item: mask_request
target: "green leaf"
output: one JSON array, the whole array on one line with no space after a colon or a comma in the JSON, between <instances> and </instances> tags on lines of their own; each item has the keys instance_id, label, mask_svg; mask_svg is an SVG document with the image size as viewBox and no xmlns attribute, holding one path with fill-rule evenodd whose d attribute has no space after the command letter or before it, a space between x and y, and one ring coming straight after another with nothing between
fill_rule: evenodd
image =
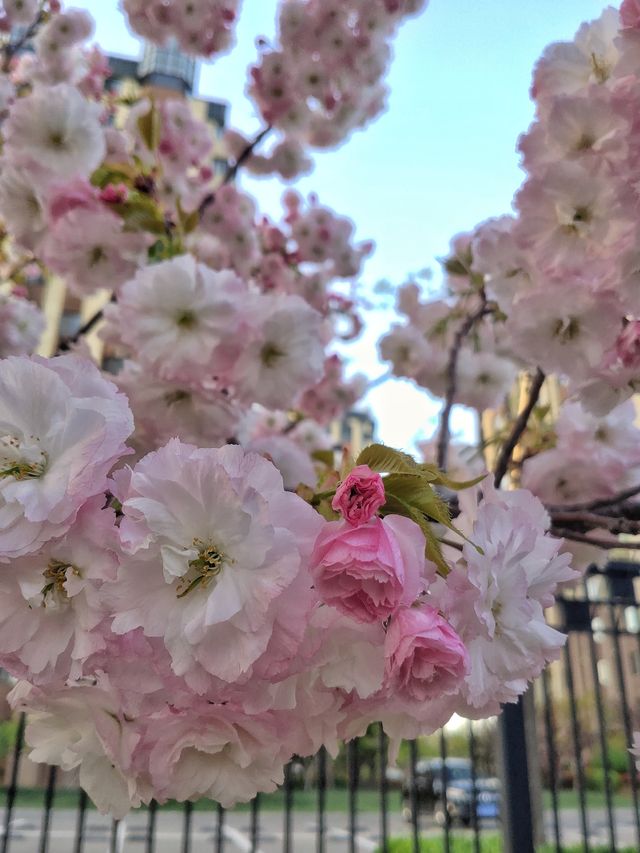
<instances>
[{"instance_id":1,"label":"green leaf","mask_svg":"<svg viewBox=\"0 0 640 853\"><path fill-rule=\"evenodd\" d=\"M166 234L166 225L164 215L156 203L147 195L139 193L131 193L126 202L112 205L113 210L122 217L125 230L130 231L147 231L153 234Z\"/></svg>"},{"instance_id":2,"label":"green leaf","mask_svg":"<svg viewBox=\"0 0 640 853\"><path fill-rule=\"evenodd\" d=\"M437 566L440 574L444 576L448 575L450 568L444 559L438 539L430 524L421 512L401 499L393 495L387 495L387 501L382 510L382 515L397 514L411 519L420 527L425 537L425 556Z\"/></svg>"},{"instance_id":3,"label":"green leaf","mask_svg":"<svg viewBox=\"0 0 640 853\"><path fill-rule=\"evenodd\" d=\"M137 119L137 125L139 133L145 144L150 151L155 151L160 143L161 123L160 115L154 103L153 102L148 112Z\"/></svg>"},{"instance_id":4,"label":"green leaf","mask_svg":"<svg viewBox=\"0 0 640 853\"><path fill-rule=\"evenodd\" d=\"M118 184L123 183L131 185L135 179L137 173L132 167L127 164L117 164L115 165L102 165L91 174L90 181L92 185L102 189L111 184Z\"/></svg>"},{"instance_id":5,"label":"green leaf","mask_svg":"<svg viewBox=\"0 0 640 853\"><path fill-rule=\"evenodd\" d=\"M462 490L473 487L484 480L488 475L485 473L471 480L465 481L457 481L452 479L442 472L434 465L428 464L421 464L420 469L428 473L431 482L436 485L441 485L454 491Z\"/></svg>"},{"instance_id":6,"label":"green leaf","mask_svg":"<svg viewBox=\"0 0 640 853\"><path fill-rule=\"evenodd\" d=\"M186 235L195 230L199 224L200 220L200 215L197 209L189 213L183 210L180 200L178 198L176 207L177 207L178 220L182 233Z\"/></svg>"},{"instance_id":7,"label":"green leaf","mask_svg":"<svg viewBox=\"0 0 640 853\"><path fill-rule=\"evenodd\" d=\"M408 473L419 474L419 467L412 457L407 454L381 444L372 444L364 449L357 458L356 465L367 465L374 471L381 473Z\"/></svg>"}]
</instances>

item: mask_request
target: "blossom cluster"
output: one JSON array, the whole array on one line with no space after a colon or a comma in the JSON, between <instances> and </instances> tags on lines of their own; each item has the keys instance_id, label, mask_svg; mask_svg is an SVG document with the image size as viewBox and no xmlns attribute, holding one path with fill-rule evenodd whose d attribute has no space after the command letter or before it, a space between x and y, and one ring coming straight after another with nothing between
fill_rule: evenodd
<instances>
[{"instance_id":1,"label":"blossom cluster","mask_svg":"<svg viewBox=\"0 0 640 853\"><path fill-rule=\"evenodd\" d=\"M541 504L527 492L493 493L486 485L482 502L471 492L460 524L469 528L469 540L441 571L445 556L427 545L424 521L394 511L409 486L406 506L431 493L430 472L379 445L363 453L376 468L392 468L398 458L412 473L383 477L365 462L348 467L329 494L306 499L285 489L280 473L265 457L240 447L200 448L175 438L131 467L125 465L133 422L125 396L88 361L69 355L50 359L11 357L0 362L0 416L4 433L0 447L0 664L19 680L10 697L14 707L29 711L26 737L34 759L80 769L80 781L101 809L117 816L148 800L214 798L225 806L275 788L291 755L310 755L323 745L335 752L339 740L361 734L371 722L381 719L392 740L434 731L455 712L476 716L494 713L500 701L513 701L561 648L564 637L545 625L543 609L551 603L557 584L575 577L559 541L546 534L549 520Z\"/></svg>"},{"instance_id":2,"label":"blossom cluster","mask_svg":"<svg viewBox=\"0 0 640 853\"><path fill-rule=\"evenodd\" d=\"M297 143L318 148L330 148L343 142L354 130L365 126L378 116L386 106L387 88L383 80L391 59L391 40L403 19L425 8L425 0L286 0L279 7L277 47L265 47L258 63L252 68L249 92L267 123L281 131L289 145Z\"/></svg>"},{"instance_id":3,"label":"blossom cluster","mask_svg":"<svg viewBox=\"0 0 640 853\"><path fill-rule=\"evenodd\" d=\"M448 344L462 321L485 298L490 309L461 355L460 402L480 408L490 404L488 393L479 402L469 397L467 361L478 367L487 360L486 383L504 392L515 365L537 367L565 378L568 390L596 415L604 415L633 394L640 380L640 324L637 320L638 232L638 147L636 114L640 89L637 58L640 42L632 4L624 3L620 12L609 6L595 22L582 24L573 41L549 45L535 69L532 92L536 107L535 121L518 143L527 178L514 199L515 214L487 220L470 233L456 237L446 268L450 299L421 306L410 289L406 289L399 305L410 321L394 330L382 343L383 356L393 362L395 372L413 378L441 396L447 367L441 342Z\"/></svg>"},{"instance_id":4,"label":"blossom cluster","mask_svg":"<svg viewBox=\"0 0 640 853\"><path fill-rule=\"evenodd\" d=\"M234 30L240 4L239 0L158 0L152 3L146 0L122 0L122 6L131 27L138 34L154 42L162 44L174 38L183 50L190 54L209 57L227 50L232 46Z\"/></svg>"},{"instance_id":5,"label":"blossom cluster","mask_svg":"<svg viewBox=\"0 0 640 853\"><path fill-rule=\"evenodd\" d=\"M287 761L360 734L380 720L397 750L400 739L433 732L453 715L490 716L519 696L562 647L563 639L543 618L558 586L577 577L541 501L529 491L495 492L486 479L457 484L435 466L377 444L339 462L326 428L364 394L365 379L350 376L331 344L358 336L361 324L356 283L372 245L356 242L352 221L289 190L280 221L261 215L251 197L232 181L240 166L292 178L309 168L304 146L334 146L382 111L391 38L401 20L425 7L420 0L349 0L345 3L285 0L279 11L279 48L265 51L252 74L251 91L264 117L282 136L266 156L237 134L226 135L232 164L222 177L214 168L212 131L181 100L151 96L129 104L104 89L109 67L99 49L86 46L93 27L85 12L4 0L10 23L33 23L32 53L5 43L0 86L0 166L1 268L8 271L0 302L0 664L16 681L11 704L29 715L26 736L33 759L79 770L80 781L101 810L119 817L142 802L211 797L226 806L276 788ZM396 367L432 389L445 387L450 349L467 310L479 312L472 343L464 357L464 401L480 409L494 404L512 382L521 358L491 309L470 261L470 241L461 240L449 270L462 304L423 303L413 284L400 290L400 307L410 321L382 344ZM84 339L62 341L72 353L47 359L34 355L43 317L21 291L23 271L30 268L59 277L71 298L101 297L109 304L93 318L115 374L94 365ZM174 38L191 52L213 54L228 46L239 5L235 2L123 2L133 29L159 42ZM585 414L581 428L585 453L598 444L602 469L611 476L620 472L618 439L626 436L624 423L611 420L613 451ZM634 343L625 332L624 359L633 359ZM461 491L454 525L452 491ZM523 473L535 489L535 465Z\"/></svg>"},{"instance_id":6,"label":"blossom cluster","mask_svg":"<svg viewBox=\"0 0 640 853\"><path fill-rule=\"evenodd\" d=\"M160 446L175 434L202 446L217 446L242 435L255 405L279 412L294 409L325 424L355 403L366 388L360 380L344 381L342 361L328 350L335 338L354 338L362 328L354 284L373 245L355 241L353 222L321 205L314 195L306 201L292 190L285 195L282 222L260 215L251 196L231 183L222 183L211 167L214 139L211 128L193 114L186 100L144 97L128 109L125 122L111 122L119 106L116 96L103 91L109 73L96 50L85 48L93 23L83 10L48 12L34 39L34 52L15 56L3 81L7 87L0 180L0 214L12 242L11 252L22 262L34 258L63 280L70 293L81 299L108 289L114 294L101 334L117 358L126 360L116 382L128 393L138 428L133 442L139 454ZM289 483L304 470L299 482L317 483L312 453L327 447L328 438L317 430L312 447L295 433L275 436L262 451L277 459ZM31 309L11 298L2 312L0 354L18 354L35 350L40 328ZM167 13L166 3L154 11L145 3L148 15Z\"/></svg>"}]
</instances>

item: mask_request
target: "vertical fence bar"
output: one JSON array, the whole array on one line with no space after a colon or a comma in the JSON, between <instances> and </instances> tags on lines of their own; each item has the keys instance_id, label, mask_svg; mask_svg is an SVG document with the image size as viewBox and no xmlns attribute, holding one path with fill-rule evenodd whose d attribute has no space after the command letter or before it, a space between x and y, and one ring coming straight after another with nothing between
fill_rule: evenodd
<instances>
[{"instance_id":1,"label":"vertical fence bar","mask_svg":"<svg viewBox=\"0 0 640 853\"><path fill-rule=\"evenodd\" d=\"M414 739L409 742L410 768L410 795L411 817L412 841L412 853L420 853L420 849L419 810L416 769L417 759L417 744Z\"/></svg>"},{"instance_id":2,"label":"vertical fence bar","mask_svg":"<svg viewBox=\"0 0 640 853\"><path fill-rule=\"evenodd\" d=\"M216 853L224 853L225 843L224 829L225 811L223 807L218 803L217 808L216 842Z\"/></svg>"},{"instance_id":3,"label":"vertical fence bar","mask_svg":"<svg viewBox=\"0 0 640 853\"><path fill-rule=\"evenodd\" d=\"M148 807L148 814L146 835L145 844L145 853L155 853L155 835L157 811L157 803L155 800L151 800Z\"/></svg>"},{"instance_id":4,"label":"vertical fence bar","mask_svg":"<svg viewBox=\"0 0 640 853\"><path fill-rule=\"evenodd\" d=\"M84 847L84 839L86 812L88 800L88 796L82 788L79 793L77 817L76 822L74 853L83 853Z\"/></svg>"},{"instance_id":5,"label":"vertical fence bar","mask_svg":"<svg viewBox=\"0 0 640 853\"><path fill-rule=\"evenodd\" d=\"M450 820L449 813L448 794L447 790L448 786L447 746L446 736L444 729L440 730L440 755L442 763L441 772L441 780L442 790L441 792L444 820L442 828L443 832L443 847L444 853L450 853L451 846L450 843Z\"/></svg>"},{"instance_id":6,"label":"vertical fence bar","mask_svg":"<svg viewBox=\"0 0 640 853\"><path fill-rule=\"evenodd\" d=\"M327 772L327 754L326 750L323 746L317 754L317 816L318 820L317 829L317 844L316 849L317 853L325 853L326 817L326 794Z\"/></svg>"},{"instance_id":7,"label":"vertical fence bar","mask_svg":"<svg viewBox=\"0 0 640 853\"><path fill-rule=\"evenodd\" d=\"M585 580L583 584L585 599L590 608L590 630L587 631L588 637L592 677L593 681L596 704L596 711L598 730L598 737L604 773L604 782L608 832L611 853L617 853L613 800L611 787L609 753L606 740L604 714L601 688L597 664L597 654L592 625L593 612L592 614L587 581Z\"/></svg>"},{"instance_id":8,"label":"vertical fence bar","mask_svg":"<svg viewBox=\"0 0 640 853\"><path fill-rule=\"evenodd\" d=\"M283 853L294 853L292 845L292 824L293 802L293 783L291 762L285 766L284 789L284 826Z\"/></svg>"},{"instance_id":9,"label":"vertical fence bar","mask_svg":"<svg viewBox=\"0 0 640 853\"><path fill-rule=\"evenodd\" d=\"M500 720L501 755L502 759L504 842L505 853L534 853L533 830L533 819L528 770L525 723L523 701L521 696L517 703L505 705Z\"/></svg>"},{"instance_id":10,"label":"vertical fence bar","mask_svg":"<svg viewBox=\"0 0 640 853\"><path fill-rule=\"evenodd\" d=\"M379 778L380 829L381 840L380 849L380 853L389 853L388 810L388 790L387 767L387 739L382 724L378 724Z\"/></svg>"},{"instance_id":11,"label":"vertical fence bar","mask_svg":"<svg viewBox=\"0 0 640 853\"><path fill-rule=\"evenodd\" d=\"M20 713L13 753L11 777L9 786L6 797L4 822L1 853L8 853L10 843L11 825L10 827L16 797L18 788L18 779L20 763L24 740L24 733L26 722L25 713Z\"/></svg>"},{"instance_id":12,"label":"vertical fence bar","mask_svg":"<svg viewBox=\"0 0 640 853\"><path fill-rule=\"evenodd\" d=\"M109 843L109 853L120 853L118 842L119 834L119 829L120 821L113 819L111 825Z\"/></svg>"},{"instance_id":13,"label":"vertical fence bar","mask_svg":"<svg viewBox=\"0 0 640 853\"><path fill-rule=\"evenodd\" d=\"M544 721L547 755L549 771L549 781L551 793L554 837L556 848L556 853L562 853L561 832L559 814L558 789L556 767L556 759L557 753L555 741L553 713L549 688L549 682L548 668L544 668L542 675L544 710Z\"/></svg>"},{"instance_id":14,"label":"vertical fence bar","mask_svg":"<svg viewBox=\"0 0 640 853\"><path fill-rule=\"evenodd\" d=\"M259 827L259 817L260 797L258 793L251 802L250 840L251 844L251 853L255 853L258 849L259 837L260 832Z\"/></svg>"},{"instance_id":15,"label":"vertical fence bar","mask_svg":"<svg viewBox=\"0 0 640 853\"><path fill-rule=\"evenodd\" d=\"M57 766L50 766L48 774L47 785L45 793L44 808L41 826L40 839L38 853L47 853L49 844L49 834L50 830L51 814L55 793L57 770Z\"/></svg>"},{"instance_id":16,"label":"vertical fence bar","mask_svg":"<svg viewBox=\"0 0 640 853\"><path fill-rule=\"evenodd\" d=\"M359 779L358 766L358 741L355 739L348 742L347 747L348 783L348 798L349 816L348 820L349 834L349 853L358 853L356 840L357 830L357 791Z\"/></svg>"},{"instance_id":17,"label":"vertical fence bar","mask_svg":"<svg viewBox=\"0 0 640 853\"><path fill-rule=\"evenodd\" d=\"M633 739L633 733L629 711L628 696L624 675L620 645L618 619L613 602L609 599L609 610L613 636L614 656L616 668L618 685L620 693L622 709L622 718L627 745L631 744ZM627 749L627 757L631 786L636 834L636 844L640 850L640 815L638 799L638 784L635 765L635 759Z\"/></svg>"},{"instance_id":18,"label":"vertical fence bar","mask_svg":"<svg viewBox=\"0 0 640 853\"><path fill-rule=\"evenodd\" d=\"M578 785L579 810L583 841L583 847L584 853L589 853L590 849L589 842L589 829L587 819L585 791L585 779L583 766L580 728L575 697L575 692L570 651L571 634L569 634L563 650L565 674L565 680L569 697L572 739L574 750L576 773Z\"/></svg>"},{"instance_id":19,"label":"vertical fence bar","mask_svg":"<svg viewBox=\"0 0 640 853\"><path fill-rule=\"evenodd\" d=\"M182 840L181 853L191 853L191 838L192 822L193 804L190 800L184 803L183 812L183 823Z\"/></svg>"},{"instance_id":20,"label":"vertical fence bar","mask_svg":"<svg viewBox=\"0 0 640 853\"><path fill-rule=\"evenodd\" d=\"M471 793L472 797L471 814L471 824L473 831L473 847L474 853L481 853L480 840L480 834L478 816L478 800L477 777L476 760L475 737L472 721L468 721L468 737L471 777Z\"/></svg>"}]
</instances>

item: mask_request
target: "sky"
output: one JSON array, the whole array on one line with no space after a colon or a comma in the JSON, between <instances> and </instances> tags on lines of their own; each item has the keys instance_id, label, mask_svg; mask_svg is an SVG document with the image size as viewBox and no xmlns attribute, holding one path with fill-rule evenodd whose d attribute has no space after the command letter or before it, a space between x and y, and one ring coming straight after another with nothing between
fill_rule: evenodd
<instances>
[{"instance_id":1,"label":"sky","mask_svg":"<svg viewBox=\"0 0 640 853\"><path fill-rule=\"evenodd\" d=\"M320 202L355 220L358 239L372 239L377 247L361 276L365 294L382 278L399 285L412 273L432 267L437 282L437 258L446 255L450 238L487 218L509 212L513 195L523 179L515 149L517 138L530 124L534 110L528 94L533 66L548 42L571 39L582 21L596 18L608 4L599 0L431 0L425 12L404 24L395 42L395 56L388 79L391 90L387 112L363 132L356 132L340 149L315 155L315 172L294 184L301 193L317 192ZM243 0L235 50L201 67L198 86L200 95L226 101L230 104L229 124L252 136L261 124L245 94L247 67L256 59L256 36L274 37L276 0ZM371 391L366 400L378 424L378 437L389 444L408 449L435 430L439 403L405 380L389 380ZM76 0L75 5L88 9L97 21L96 39L107 52L137 57L141 47L127 29L116 0ZM350 367L374 378L387 372L376 356L376 341L395 319L388 310L368 314L369 332L349 349ZM279 180L244 180L242 186L256 196L264 213L279 219L281 195L285 187ZM474 423L468 412L457 410L452 420L453 432L468 436Z\"/></svg>"}]
</instances>

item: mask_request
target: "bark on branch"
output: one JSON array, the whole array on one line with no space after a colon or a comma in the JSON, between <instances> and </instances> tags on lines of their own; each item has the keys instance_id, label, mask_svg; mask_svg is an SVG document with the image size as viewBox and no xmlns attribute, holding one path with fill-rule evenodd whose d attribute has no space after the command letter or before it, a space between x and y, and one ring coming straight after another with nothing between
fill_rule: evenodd
<instances>
[{"instance_id":1,"label":"bark on branch","mask_svg":"<svg viewBox=\"0 0 640 853\"><path fill-rule=\"evenodd\" d=\"M529 391L527 403L516 419L511 433L502 448L496 466L494 484L498 489L510 465L514 451L527 426L530 417L539 399L541 390L546 377L541 369L538 367Z\"/></svg>"}]
</instances>

